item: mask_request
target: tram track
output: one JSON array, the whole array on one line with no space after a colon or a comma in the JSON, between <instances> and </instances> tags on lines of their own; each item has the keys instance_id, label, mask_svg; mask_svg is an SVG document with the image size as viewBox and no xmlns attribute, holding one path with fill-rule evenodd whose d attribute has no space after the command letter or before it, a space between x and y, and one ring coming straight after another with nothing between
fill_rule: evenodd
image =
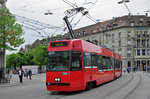
<instances>
[{"instance_id":1,"label":"tram track","mask_svg":"<svg viewBox=\"0 0 150 99\"><path fill-rule=\"evenodd\" d=\"M123 99L127 99L139 86L142 81L142 79L141 75L137 74L140 78L139 82L137 84L127 95L123 97Z\"/></svg>"},{"instance_id":2,"label":"tram track","mask_svg":"<svg viewBox=\"0 0 150 99\"><path fill-rule=\"evenodd\" d=\"M145 75L149 78L150 80L150 76L149 75Z\"/></svg>"},{"instance_id":3,"label":"tram track","mask_svg":"<svg viewBox=\"0 0 150 99\"><path fill-rule=\"evenodd\" d=\"M133 79L134 77L133 73L131 79L121 86L112 92L111 92L107 94L103 97L100 99L104 99L110 96L114 93L118 91L122 88L129 84Z\"/></svg>"},{"instance_id":4,"label":"tram track","mask_svg":"<svg viewBox=\"0 0 150 99\"><path fill-rule=\"evenodd\" d=\"M147 98L148 99L150 99L150 92ZM150 76L149 75L145 75L149 78L150 80Z\"/></svg>"}]
</instances>

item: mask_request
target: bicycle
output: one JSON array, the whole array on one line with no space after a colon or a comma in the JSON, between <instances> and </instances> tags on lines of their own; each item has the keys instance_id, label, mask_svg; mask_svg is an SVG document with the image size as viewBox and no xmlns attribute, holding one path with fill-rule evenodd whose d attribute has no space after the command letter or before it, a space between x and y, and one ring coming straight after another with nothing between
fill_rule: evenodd
<instances>
[{"instance_id":1,"label":"bicycle","mask_svg":"<svg viewBox=\"0 0 150 99\"><path fill-rule=\"evenodd\" d=\"M10 83L10 75L6 75L8 76L5 78L1 77L0 82L1 83Z\"/></svg>"}]
</instances>

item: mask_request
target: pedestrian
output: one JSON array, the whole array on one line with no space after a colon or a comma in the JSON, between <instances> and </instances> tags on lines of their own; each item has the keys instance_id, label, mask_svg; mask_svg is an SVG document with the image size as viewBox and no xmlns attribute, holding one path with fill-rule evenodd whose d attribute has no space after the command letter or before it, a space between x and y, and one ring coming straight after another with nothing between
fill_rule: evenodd
<instances>
[{"instance_id":1,"label":"pedestrian","mask_svg":"<svg viewBox=\"0 0 150 99\"><path fill-rule=\"evenodd\" d=\"M130 67L128 67L127 70L128 73L130 73Z\"/></svg>"},{"instance_id":2,"label":"pedestrian","mask_svg":"<svg viewBox=\"0 0 150 99\"><path fill-rule=\"evenodd\" d=\"M29 78L31 81L32 72L30 68L28 72Z\"/></svg>"},{"instance_id":3,"label":"pedestrian","mask_svg":"<svg viewBox=\"0 0 150 99\"><path fill-rule=\"evenodd\" d=\"M146 71L146 66L144 64L143 69L143 73L147 72Z\"/></svg>"},{"instance_id":4,"label":"pedestrian","mask_svg":"<svg viewBox=\"0 0 150 99\"><path fill-rule=\"evenodd\" d=\"M18 72L19 78L20 79L20 83L24 82L23 81L23 71L21 67Z\"/></svg>"},{"instance_id":5,"label":"pedestrian","mask_svg":"<svg viewBox=\"0 0 150 99\"><path fill-rule=\"evenodd\" d=\"M9 72L10 79L12 79L12 74L13 74L11 69Z\"/></svg>"},{"instance_id":6,"label":"pedestrian","mask_svg":"<svg viewBox=\"0 0 150 99\"><path fill-rule=\"evenodd\" d=\"M126 73L126 68L123 68L123 72Z\"/></svg>"},{"instance_id":7,"label":"pedestrian","mask_svg":"<svg viewBox=\"0 0 150 99\"><path fill-rule=\"evenodd\" d=\"M148 66L148 70L147 70L149 74L150 70L150 66Z\"/></svg>"},{"instance_id":8,"label":"pedestrian","mask_svg":"<svg viewBox=\"0 0 150 99\"><path fill-rule=\"evenodd\" d=\"M25 75L28 80L28 69L25 70Z\"/></svg>"}]
</instances>

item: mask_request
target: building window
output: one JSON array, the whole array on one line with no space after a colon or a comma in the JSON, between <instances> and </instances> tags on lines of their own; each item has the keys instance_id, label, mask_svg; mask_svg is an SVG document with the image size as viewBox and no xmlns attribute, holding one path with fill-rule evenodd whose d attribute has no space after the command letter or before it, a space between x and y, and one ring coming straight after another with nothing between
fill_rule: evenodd
<instances>
[{"instance_id":1,"label":"building window","mask_svg":"<svg viewBox=\"0 0 150 99\"><path fill-rule=\"evenodd\" d=\"M147 34L147 31L144 31L144 34Z\"/></svg>"},{"instance_id":2,"label":"building window","mask_svg":"<svg viewBox=\"0 0 150 99\"><path fill-rule=\"evenodd\" d=\"M96 40L97 39L95 35L94 37L93 35L92 40Z\"/></svg>"},{"instance_id":3,"label":"building window","mask_svg":"<svg viewBox=\"0 0 150 99\"><path fill-rule=\"evenodd\" d=\"M131 56L131 49L128 49L127 54L127 56Z\"/></svg>"},{"instance_id":4,"label":"building window","mask_svg":"<svg viewBox=\"0 0 150 99\"><path fill-rule=\"evenodd\" d=\"M147 25L150 26L150 21L147 21Z\"/></svg>"},{"instance_id":5,"label":"building window","mask_svg":"<svg viewBox=\"0 0 150 99\"><path fill-rule=\"evenodd\" d=\"M93 33L96 33L97 31L98 30L93 30Z\"/></svg>"},{"instance_id":6,"label":"building window","mask_svg":"<svg viewBox=\"0 0 150 99\"><path fill-rule=\"evenodd\" d=\"M119 55L121 55L121 49L119 49L118 52Z\"/></svg>"},{"instance_id":7,"label":"building window","mask_svg":"<svg viewBox=\"0 0 150 99\"><path fill-rule=\"evenodd\" d=\"M146 40L144 38L142 41L142 45L144 48L146 44Z\"/></svg>"},{"instance_id":8,"label":"building window","mask_svg":"<svg viewBox=\"0 0 150 99\"><path fill-rule=\"evenodd\" d=\"M131 46L131 40L128 40L128 46Z\"/></svg>"},{"instance_id":9,"label":"building window","mask_svg":"<svg viewBox=\"0 0 150 99\"><path fill-rule=\"evenodd\" d=\"M145 49L142 49L142 55L145 55Z\"/></svg>"},{"instance_id":10,"label":"building window","mask_svg":"<svg viewBox=\"0 0 150 99\"><path fill-rule=\"evenodd\" d=\"M130 66L131 68L131 61L129 61L127 63L129 68Z\"/></svg>"},{"instance_id":11,"label":"building window","mask_svg":"<svg viewBox=\"0 0 150 99\"><path fill-rule=\"evenodd\" d=\"M137 49L137 56L140 56L140 49Z\"/></svg>"},{"instance_id":12,"label":"building window","mask_svg":"<svg viewBox=\"0 0 150 99\"><path fill-rule=\"evenodd\" d=\"M112 47L114 47L114 41L112 41Z\"/></svg>"},{"instance_id":13,"label":"building window","mask_svg":"<svg viewBox=\"0 0 150 99\"><path fill-rule=\"evenodd\" d=\"M78 35L81 35L80 31L79 33L78 31Z\"/></svg>"},{"instance_id":14,"label":"building window","mask_svg":"<svg viewBox=\"0 0 150 99\"><path fill-rule=\"evenodd\" d=\"M149 39L147 39L147 47L149 47Z\"/></svg>"},{"instance_id":15,"label":"building window","mask_svg":"<svg viewBox=\"0 0 150 99\"><path fill-rule=\"evenodd\" d=\"M140 47L140 39L137 39L137 47Z\"/></svg>"},{"instance_id":16,"label":"building window","mask_svg":"<svg viewBox=\"0 0 150 99\"><path fill-rule=\"evenodd\" d=\"M121 36L121 32L119 32L119 39Z\"/></svg>"},{"instance_id":17,"label":"building window","mask_svg":"<svg viewBox=\"0 0 150 99\"><path fill-rule=\"evenodd\" d=\"M112 34L112 38L114 39L114 34Z\"/></svg>"},{"instance_id":18,"label":"building window","mask_svg":"<svg viewBox=\"0 0 150 99\"><path fill-rule=\"evenodd\" d=\"M131 21L130 24L130 26L134 26L134 21Z\"/></svg>"},{"instance_id":19,"label":"building window","mask_svg":"<svg viewBox=\"0 0 150 99\"><path fill-rule=\"evenodd\" d=\"M121 45L121 40L118 41L119 45L120 47Z\"/></svg>"},{"instance_id":20,"label":"building window","mask_svg":"<svg viewBox=\"0 0 150 99\"><path fill-rule=\"evenodd\" d=\"M108 40L108 35L106 33L105 38L106 36L106 40Z\"/></svg>"},{"instance_id":21,"label":"building window","mask_svg":"<svg viewBox=\"0 0 150 99\"><path fill-rule=\"evenodd\" d=\"M147 49L147 57L149 54L149 49Z\"/></svg>"},{"instance_id":22,"label":"building window","mask_svg":"<svg viewBox=\"0 0 150 99\"><path fill-rule=\"evenodd\" d=\"M83 31L83 35L87 33L87 31Z\"/></svg>"},{"instance_id":23,"label":"building window","mask_svg":"<svg viewBox=\"0 0 150 99\"><path fill-rule=\"evenodd\" d=\"M139 26L143 26L143 21L139 21Z\"/></svg>"},{"instance_id":24,"label":"building window","mask_svg":"<svg viewBox=\"0 0 150 99\"><path fill-rule=\"evenodd\" d=\"M108 43L107 41L106 43L106 47L109 48Z\"/></svg>"},{"instance_id":25,"label":"building window","mask_svg":"<svg viewBox=\"0 0 150 99\"><path fill-rule=\"evenodd\" d=\"M131 36L131 32L128 31L127 36L130 37Z\"/></svg>"}]
</instances>

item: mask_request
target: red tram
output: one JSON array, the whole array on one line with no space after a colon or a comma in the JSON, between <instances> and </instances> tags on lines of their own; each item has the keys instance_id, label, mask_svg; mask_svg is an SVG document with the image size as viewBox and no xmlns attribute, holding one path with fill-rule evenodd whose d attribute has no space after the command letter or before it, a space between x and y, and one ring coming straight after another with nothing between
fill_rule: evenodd
<instances>
[{"instance_id":1,"label":"red tram","mask_svg":"<svg viewBox=\"0 0 150 99\"><path fill-rule=\"evenodd\" d=\"M47 67L46 77L46 81L47 91L73 91L89 89L93 87L94 86L102 84L115 79L121 76L122 75L121 62L121 57L117 54L108 49L99 46L83 40L75 39L73 40L66 40L50 42L48 48Z\"/></svg>"}]
</instances>

